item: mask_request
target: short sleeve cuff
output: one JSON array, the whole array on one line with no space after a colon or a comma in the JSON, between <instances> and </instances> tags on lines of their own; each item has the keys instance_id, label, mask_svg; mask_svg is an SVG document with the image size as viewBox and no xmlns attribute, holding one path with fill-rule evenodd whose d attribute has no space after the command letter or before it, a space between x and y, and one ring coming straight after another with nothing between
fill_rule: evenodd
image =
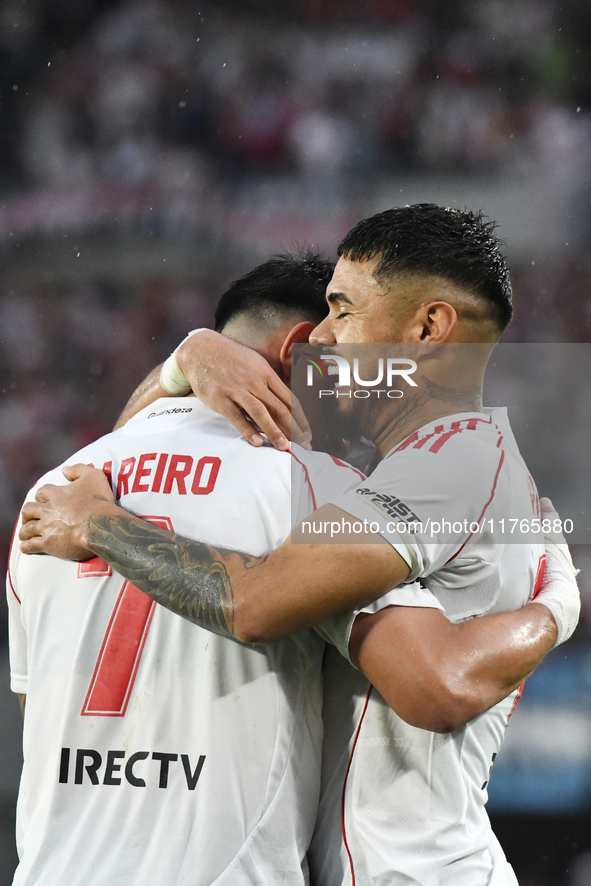
<instances>
[{"instance_id":1,"label":"short sleeve cuff","mask_svg":"<svg viewBox=\"0 0 591 886\"><path fill-rule=\"evenodd\" d=\"M390 606L397 606L427 608L437 609L445 614L444 609L433 594L417 582L413 582L395 588L366 606L343 614L320 624L315 627L316 632L327 642L335 646L344 658L355 668L349 653L349 643L353 624L358 614L363 613L373 614Z\"/></svg>"},{"instance_id":2,"label":"short sleeve cuff","mask_svg":"<svg viewBox=\"0 0 591 886\"><path fill-rule=\"evenodd\" d=\"M413 581L420 575L423 568L423 560L418 546L412 542L412 534L397 531L406 525L399 520L389 519L379 510L374 508L356 492L352 490L333 500L333 504L360 521L366 521L372 527L378 526L378 532L399 554L411 569L407 581Z\"/></svg>"},{"instance_id":3,"label":"short sleeve cuff","mask_svg":"<svg viewBox=\"0 0 591 886\"><path fill-rule=\"evenodd\" d=\"M26 676L14 674L11 674L10 687L12 692L18 694L27 694L28 684L28 680Z\"/></svg>"}]
</instances>

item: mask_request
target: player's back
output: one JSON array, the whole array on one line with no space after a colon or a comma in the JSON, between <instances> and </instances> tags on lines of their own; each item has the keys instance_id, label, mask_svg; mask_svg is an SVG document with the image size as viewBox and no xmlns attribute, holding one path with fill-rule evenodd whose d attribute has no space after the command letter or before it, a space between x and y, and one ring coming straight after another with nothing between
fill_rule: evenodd
<instances>
[{"instance_id":1,"label":"player's back","mask_svg":"<svg viewBox=\"0 0 591 886\"><path fill-rule=\"evenodd\" d=\"M13 690L27 694L24 734L25 760L18 807L19 867L13 882L19 886L101 886L124 882L126 886L306 883L305 855L316 811L319 771L322 641L310 631L268 647L247 647L207 632L155 604L98 559L79 565L43 556L23 556L14 545L10 562L11 656ZM290 456L267 447L254 451L221 419L193 399L160 401L121 430L86 448L75 458L108 471L124 507L163 526L204 541L260 555L279 545L290 532ZM64 482L60 472L51 473L43 482Z\"/></svg>"}]
</instances>

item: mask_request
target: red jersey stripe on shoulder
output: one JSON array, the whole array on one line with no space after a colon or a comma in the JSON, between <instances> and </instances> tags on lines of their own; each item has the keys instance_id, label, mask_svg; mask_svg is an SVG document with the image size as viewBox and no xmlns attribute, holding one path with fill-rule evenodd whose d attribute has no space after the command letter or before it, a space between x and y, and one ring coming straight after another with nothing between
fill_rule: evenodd
<instances>
[{"instance_id":1,"label":"red jersey stripe on shoulder","mask_svg":"<svg viewBox=\"0 0 591 886\"><path fill-rule=\"evenodd\" d=\"M366 480L366 476L360 471L349 464L340 460L336 456L330 456L334 463L341 467L347 468L351 470L359 476L362 480Z\"/></svg>"},{"instance_id":2,"label":"red jersey stripe on shoulder","mask_svg":"<svg viewBox=\"0 0 591 886\"><path fill-rule=\"evenodd\" d=\"M448 431L444 433L444 425L437 425L432 432L421 437L418 430L410 435L395 449L386 457L390 458L393 454L404 450L411 446L415 449L420 449L430 440L435 436L443 434L441 438L433 443L429 450L430 452L437 453L448 439L463 430L476 430L478 423L492 424L492 416L489 416L487 420L477 417L473 417L469 419L460 419L452 422Z\"/></svg>"},{"instance_id":3,"label":"red jersey stripe on shoulder","mask_svg":"<svg viewBox=\"0 0 591 886\"><path fill-rule=\"evenodd\" d=\"M434 442L429 451L435 454L439 452L443 445L453 436L465 430L477 430L478 423L491 424L491 417L487 420L474 417L473 418L460 420L452 422L450 430L440 436L438 440Z\"/></svg>"},{"instance_id":4,"label":"red jersey stripe on shoulder","mask_svg":"<svg viewBox=\"0 0 591 886\"><path fill-rule=\"evenodd\" d=\"M420 449L431 439L436 436L435 432L430 433L432 434L428 434L421 438L414 444L413 449Z\"/></svg>"},{"instance_id":5,"label":"red jersey stripe on shoulder","mask_svg":"<svg viewBox=\"0 0 591 886\"><path fill-rule=\"evenodd\" d=\"M391 455L395 454L397 452L402 451L407 448L411 445L419 440L419 436L418 431L415 431L392 452Z\"/></svg>"},{"instance_id":6,"label":"red jersey stripe on shoulder","mask_svg":"<svg viewBox=\"0 0 591 886\"><path fill-rule=\"evenodd\" d=\"M437 440L430 446L428 451L432 453L437 454L446 442L452 437L457 434L460 434L464 429L456 427L439 436Z\"/></svg>"},{"instance_id":7,"label":"red jersey stripe on shoulder","mask_svg":"<svg viewBox=\"0 0 591 886\"><path fill-rule=\"evenodd\" d=\"M303 468L306 479L311 492L313 507L315 511L317 507L316 499L313 487L310 480L309 473L306 466L290 449L289 451L291 455L296 461Z\"/></svg>"},{"instance_id":8,"label":"red jersey stripe on shoulder","mask_svg":"<svg viewBox=\"0 0 591 886\"><path fill-rule=\"evenodd\" d=\"M496 490L499 475L504 462L505 454L504 450L502 450L494 480L492 490L489 498L485 505L481 514L477 522L480 525L486 511L493 500ZM459 554L474 534L472 531L470 534L455 554L447 561L445 565L453 561Z\"/></svg>"}]
</instances>

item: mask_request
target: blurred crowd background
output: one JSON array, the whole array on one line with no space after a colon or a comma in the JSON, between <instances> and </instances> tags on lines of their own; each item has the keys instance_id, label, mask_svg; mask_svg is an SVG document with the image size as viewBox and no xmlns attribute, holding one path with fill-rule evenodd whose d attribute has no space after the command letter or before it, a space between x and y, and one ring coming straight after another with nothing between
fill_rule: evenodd
<instances>
[{"instance_id":1,"label":"blurred crowd background","mask_svg":"<svg viewBox=\"0 0 591 886\"><path fill-rule=\"evenodd\" d=\"M111 427L132 389L192 328L211 324L216 300L229 282L271 254L311 244L331 257L341 236L360 218L390 206L424 200L483 210L498 221L513 273L517 317L503 339L508 342L591 342L591 6L584 0L175 0L1 0L0 17L0 557L5 563L15 518L26 491L41 474ZM498 833L525 886L591 886L591 558L588 545L575 550L581 573L585 617L571 645L551 656L527 686L491 780L491 807ZM18 775L18 735L5 678L2 684L0 806L0 886L10 882L12 812ZM588 446L591 413L578 397L556 395L547 418L567 424L578 413L577 441ZM6 638L6 608L0 605L0 633Z\"/></svg>"}]
</instances>

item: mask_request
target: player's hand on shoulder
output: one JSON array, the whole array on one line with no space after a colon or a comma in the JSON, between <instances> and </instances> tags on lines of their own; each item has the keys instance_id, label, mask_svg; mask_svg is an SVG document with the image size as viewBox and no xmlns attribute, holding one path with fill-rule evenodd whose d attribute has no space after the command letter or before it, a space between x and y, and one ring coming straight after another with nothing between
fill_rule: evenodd
<instances>
[{"instance_id":1,"label":"player's hand on shoulder","mask_svg":"<svg viewBox=\"0 0 591 886\"><path fill-rule=\"evenodd\" d=\"M540 501L542 511L541 516L542 521L548 521L551 528L544 536L546 563L541 589L535 598L535 602L544 604L551 612L558 629L558 638L555 645L559 645L569 639L576 627L579 619L581 605L579 589L576 578L578 572L573 563L569 549L563 534L559 529L561 521L550 500L543 497Z\"/></svg>"},{"instance_id":2,"label":"player's hand on shoulder","mask_svg":"<svg viewBox=\"0 0 591 886\"><path fill-rule=\"evenodd\" d=\"M290 438L309 450L310 429L300 404L269 364L266 359L255 351L211 330L200 330L199 334L188 337L174 353L180 371L188 380L194 393L208 406L228 419L247 441L257 446L262 445L264 441L256 426L263 432L277 449L288 450Z\"/></svg>"},{"instance_id":3,"label":"player's hand on shoulder","mask_svg":"<svg viewBox=\"0 0 591 886\"><path fill-rule=\"evenodd\" d=\"M27 502L22 509L22 525L19 532L20 549L24 554L45 553L64 559L83 560L93 557L94 553L87 547L87 532L90 519L117 508L109 482L102 471L80 464L63 468L64 477L72 482L64 486L46 484L37 490L34 501Z\"/></svg>"}]
</instances>

